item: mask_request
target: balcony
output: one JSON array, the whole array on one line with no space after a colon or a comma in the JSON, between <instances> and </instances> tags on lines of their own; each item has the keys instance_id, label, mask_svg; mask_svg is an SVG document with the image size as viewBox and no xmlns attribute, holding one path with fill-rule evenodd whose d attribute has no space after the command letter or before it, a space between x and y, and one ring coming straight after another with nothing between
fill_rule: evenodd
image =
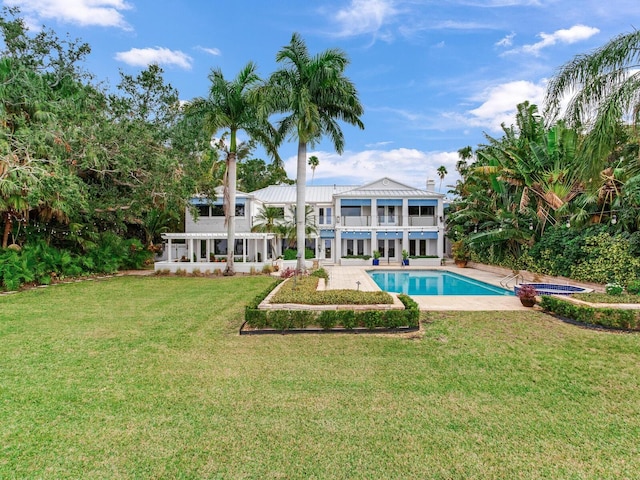
<instances>
[{"instance_id":1,"label":"balcony","mask_svg":"<svg viewBox=\"0 0 640 480\"><path fill-rule=\"evenodd\" d=\"M428 227L437 226L436 216L409 216L409 226L413 226Z\"/></svg>"},{"instance_id":2,"label":"balcony","mask_svg":"<svg viewBox=\"0 0 640 480\"><path fill-rule=\"evenodd\" d=\"M402 221L402 215L387 215L385 216L377 216L377 225L386 227L391 226L402 226L403 222Z\"/></svg>"},{"instance_id":3,"label":"balcony","mask_svg":"<svg viewBox=\"0 0 640 480\"><path fill-rule=\"evenodd\" d=\"M341 224L346 227L362 227L371 226L371 216L343 216Z\"/></svg>"}]
</instances>

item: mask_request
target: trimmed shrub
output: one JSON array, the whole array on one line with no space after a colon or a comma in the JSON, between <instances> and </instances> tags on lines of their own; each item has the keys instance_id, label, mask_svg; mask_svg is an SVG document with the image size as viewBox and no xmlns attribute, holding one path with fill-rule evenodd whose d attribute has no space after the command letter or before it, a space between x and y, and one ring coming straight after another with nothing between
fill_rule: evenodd
<instances>
[{"instance_id":1,"label":"trimmed shrub","mask_svg":"<svg viewBox=\"0 0 640 480\"><path fill-rule=\"evenodd\" d=\"M627 288L626 289L628 294L636 295L640 294L640 280L632 280L627 284Z\"/></svg>"},{"instance_id":2,"label":"trimmed shrub","mask_svg":"<svg viewBox=\"0 0 640 480\"><path fill-rule=\"evenodd\" d=\"M362 314L360 319L361 325L369 329L374 329L378 327L382 326L382 312L375 310L368 310L368 311L361 312Z\"/></svg>"},{"instance_id":3,"label":"trimmed shrub","mask_svg":"<svg viewBox=\"0 0 640 480\"><path fill-rule=\"evenodd\" d=\"M268 322L269 326L275 329L280 330L286 330L291 329L294 325L293 317L292 316L292 312L288 310L275 310L268 313Z\"/></svg>"},{"instance_id":4,"label":"trimmed shrub","mask_svg":"<svg viewBox=\"0 0 640 480\"><path fill-rule=\"evenodd\" d=\"M325 310L320 313L317 319L319 326L325 330L329 330L337 325L339 321L339 316L338 311L334 310Z\"/></svg>"},{"instance_id":5,"label":"trimmed shrub","mask_svg":"<svg viewBox=\"0 0 640 480\"><path fill-rule=\"evenodd\" d=\"M268 323L267 311L263 310L259 310L256 308L249 308L248 305L245 309L245 319L248 325L254 328L259 329L266 328Z\"/></svg>"},{"instance_id":6,"label":"trimmed shrub","mask_svg":"<svg viewBox=\"0 0 640 480\"><path fill-rule=\"evenodd\" d=\"M315 316L313 312L308 310L292 310L291 313L293 325L295 328L299 328L303 329L310 325L314 323L315 319Z\"/></svg>"}]
</instances>

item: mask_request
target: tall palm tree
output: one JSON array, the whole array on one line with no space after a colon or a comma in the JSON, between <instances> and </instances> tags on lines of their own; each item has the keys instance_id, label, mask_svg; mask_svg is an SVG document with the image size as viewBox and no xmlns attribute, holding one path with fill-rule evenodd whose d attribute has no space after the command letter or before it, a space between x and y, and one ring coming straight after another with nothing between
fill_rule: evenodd
<instances>
[{"instance_id":1,"label":"tall palm tree","mask_svg":"<svg viewBox=\"0 0 640 480\"><path fill-rule=\"evenodd\" d=\"M588 54L579 55L562 67L559 72L548 84L545 102L549 119L553 122L560 113L561 102L568 95L572 95L564 116L569 125L584 128L588 134L585 144L586 156L590 161L585 165L587 174L592 178L597 177L607 156L614 149L617 136L616 132L621 122L630 120L634 124L640 124L640 72L638 68L640 45L640 29L615 37L598 49Z\"/></svg>"},{"instance_id":2,"label":"tall palm tree","mask_svg":"<svg viewBox=\"0 0 640 480\"><path fill-rule=\"evenodd\" d=\"M298 271L304 270L305 233L305 194L307 145L316 145L326 134L330 138L337 152L342 153L344 146L344 136L337 121L341 120L363 129L364 125L360 119L363 111L355 86L343 73L349 62L345 53L338 49L329 49L314 56L310 55L305 43L299 34L294 33L289 44L285 46L277 53L276 60L283 64L283 68L273 73L270 79L272 105L274 110L285 115L279 122L279 131L282 139L287 135L296 136L298 141L297 164L297 215L296 224Z\"/></svg>"},{"instance_id":3,"label":"tall palm tree","mask_svg":"<svg viewBox=\"0 0 640 480\"><path fill-rule=\"evenodd\" d=\"M442 165L436 169L437 173L440 179L440 184L439 189L440 191L442 187L442 183L445 177L448 173L448 172L445 166Z\"/></svg>"},{"instance_id":4,"label":"tall palm tree","mask_svg":"<svg viewBox=\"0 0 640 480\"><path fill-rule=\"evenodd\" d=\"M247 132L252 138L263 144L274 157L278 158L275 146L275 131L267 121L259 102L256 92L262 81L256 73L257 67L253 62L249 62L232 81L226 81L220 69L213 69L209 76L211 83L208 98L196 98L188 107L187 114L204 118L205 133L211 137L222 129L229 133L229 144L226 150L226 164L223 200L227 230L227 260L224 275L234 275L235 215L238 143L237 135L240 130Z\"/></svg>"},{"instance_id":5,"label":"tall palm tree","mask_svg":"<svg viewBox=\"0 0 640 480\"><path fill-rule=\"evenodd\" d=\"M319 164L319 160L317 156L310 156L308 162L308 163L312 170L312 179L311 183L313 184L315 171Z\"/></svg>"}]
</instances>

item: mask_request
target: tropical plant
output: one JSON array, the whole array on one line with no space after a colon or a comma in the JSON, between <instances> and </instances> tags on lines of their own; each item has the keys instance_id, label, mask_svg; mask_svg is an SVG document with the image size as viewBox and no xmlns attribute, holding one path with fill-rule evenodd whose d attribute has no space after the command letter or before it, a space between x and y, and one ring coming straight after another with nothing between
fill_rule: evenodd
<instances>
[{"instance_id":1,"label":"tropical plant","mask_svg":"<svg viewBox=\"0 0 640 480\"><path fill-rule=\"evenodd\" d=\"M316 145L326 134L330 138L336 151L342 153L344 146L344 137L337 120L341 120L364 129L360 116L364 113L356 89L352 82L344 75L344 71L349 62L345 53L337 49L329 49L314 56L310 55L307 46L299 34L294 33L289 44L283 47L276 55L277 62L283 64L283 68L272 74L270 80L270 98L274 111L286 115L278 122L281 138L291 135L295 136L298 142L297 165L297 215L296 235L300 261L297 269L304 270L302 259L304 254L305 222L305 194L307 145Z\"/></svg>"},{"instance_id":2,"label":"tropical plant","mask_svg":"<svg viewBox=\"0 0 640 480\"><path fill-rule=\"evenodd\" d=\"M313 155L309 157L308 163L312 170L312 179L311 183L313 184L314 177L315 173L315 169L319 166L319 161L318 157Z\"/></svg>"},{"instance_id":3,"label":"tropical plant","mask_svg":"<svg viewBox=\"0 0 640 480\"><path fill-rule=\"evenodd\" d=\"M445 177L448 173L448 172L445 166L442 165L436 169L437 173L440 179L440 185L439 189L440 191L442 187L442 183Z\"/></svg>"},{"instance_id":4,"label":"tropical plant","mask_svg":"<svg viewBox=\"0 0 640 480\"><path fill-rule=\"evenodd\" d=\"M550 121L562 115L570 125L584 130L587 136L584 146L584 170L589 177L595 178L602 169L603 164L612 151L616 149L617 130L622 122L640 123L640 72L637 68L640 48L640 30L618 35L601 47L590 53L576 56L559 70L558 74L549 81L545 101ZM569 98L569 102L564 112L560 109L564 98Z\"/></svg>"},{"instance_id":5,"label":"tropical plant","mask_svg":"<svg viewBox=\"0 0 640 480\"><path fill-rule=\"evenodd\" d=\"M209 138L221 130L229 132L229 144L226 159L226 163L223 200L227 230L227 241L230 246L235 245L235 211L238 143L237 135L240 130L246 131L251 137L264 145L272 155L278 158L275 148L275 133L268 122L260 107L258 97L255 92L261 81L256 72L257 66L250 61L232 81L227 81L220 69L213 69L209 76L211 83L208 98L197 98L188 106L188 115L204 118L203 126ZM227 253L227 261L224 275L234 275L234 250L231 246Z\"/></svg>"},{"instance_id":6,"label":"tropical plant","mask_svg":"<svg viewBox=\"0 0 640 480\"><path fill-rule=\"evenodd\" d=\"M252 227L252 232L269 233L275 234L275 236L272 240L272 253L274 257L278 255L276 246L277 238L283 234L284 216L283 208L265 205L262 205L259 211L255 218L255 222Z\"/></svg>"},{"instance_id":7,"label":"tropical plant","mask_svg":"<svg viewBox=\"0 0 640 480\"><path fill-rule=\"evenodd\" d=\"M299 253L300 253L300 249L297 243L299 238L297 234L297 225L299 222L297 212L297 206L291 205L289 208L289 212L280 230L281 234L286 238L288 246L292 246L296 245ZM307 236L317 235L318 231L318 227L314 215L314 208L310 205L305 205L304 213L304 226L303 247L306 247L304 240Z\"/></svg>"}]
</instances>

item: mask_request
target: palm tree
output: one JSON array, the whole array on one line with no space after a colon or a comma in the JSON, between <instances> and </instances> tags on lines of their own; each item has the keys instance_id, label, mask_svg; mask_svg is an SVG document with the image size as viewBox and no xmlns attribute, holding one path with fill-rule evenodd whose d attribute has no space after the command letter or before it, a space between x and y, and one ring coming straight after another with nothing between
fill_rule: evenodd
<instances>
[{"instance_id":1,"label":"palm tree","mask_svg":"<svg viewBox=\"0 0 640 480\"><path fill-rule=\"evenodd\" d=\"M342 153L344 146L344 136L336 120L341 120L364 129L364 125L360 119L363 112L355 86L343 73L349 62L345 53L338 49L329 49L314 56L310 55L306 46L299 34L294 33L289 44L283 47L276 55L276 60L285 66L270 77L271 98L274 111L286 114L279 122L279 131L282 139L288 134L297 137L298 142L297 163L297 215L296 224L298 271L304 270L306 154L308 145L315 145L323 136L328 135L338 153Z\"/></svg>"},{"instance_id":2,"label":"palm tree","mask_svg":"<svg viewBox=\"0 0 640 480\"><path fill-rule=\"evenodd\" d=\"M255 218L256 222L252 227L253 232L282 234L283 229L282 229L284 222L284 212L282 207L267 206L263 205ZM276 241L275 237L272 241L272 251L275 256L276 253Z\"/></svg>"},{"instance_id":3,"label":"palm tree","mask_svg":"<svg viewBox=\"0 0 640 480\"><path fill-rule=\"evenodd\" d=\"M441 165L441 166L437 168L437 173L440 179L440 183L439 190L441 190L443 180L448 173L448 172L445 166Z\"/></svg>"},{"instance_id":4,"label":"palm tree","mask_svg":"<svg viewBox=\"0 0 640 480\"><path fill-rule=\"evenodd\" d=\"M315 171L319 164L319 160L317 156L310 156L308 162L308 163L312 170L312 181L311 183L313 184L314 177Z\"/></svg>"},{"instance_id":5,"label":"palm tree","mask_svg":"<svg viewBox=\"0 0 640 480\"><path fill-rule=\"evenodd\" d=\"M289 209L288 219L292 219L284 222L280 231L287 240L288 246L297 245L298 240L297 231L297 206L292 205ZM314 208L310 205L305 205L304 215L305 221L305 238L311 235L315 235L318 233L318 229L314 214ZM306 247L303 247L303 251L305 251Z\"/></svg>"},{"instance_id":6,"label":"palm tree","mask_svg":"<svg viewBox=\"0 0 640 480\"><path fill-rule=\"evenodd\" d=\"M549 82L545 102L550 121L554 121L560 114L560 105L565 96L572 94L564 116L570 126L585 128L588 133L585 145L586 157L591 160L585 165L586 172L592 179L598 175L606 158L614 148L620 123L625 119L630 119L636 125L640 123L640 72L637 68L640 48L640 29L629 33L619 35L592 53L579 55L562 67L557 75Z\"/></svg>"},{"instance_id":7,"label":"palm tree","mask_svg":"<svg viewBox=\"0 0 640 480\"><path fill-rule=\"evenodd\" d=\"M250 61L239 73L233 81L226 81L220 69L214 69L209 76L211 83L208 98L196 98L188 108L188 114L203 118L205 131L210 138L220 130L226 130L229 135L229 144L226 150L226 164L223 200L227 230L227 260L224 275L234 275L235 217L237 162L238 149L237 132L243 129L254 139L263 144L274 157L278 158L274 145L275 132L268 123L261 109L255 92L262 82L256 72L257 66Z\"/></svg>"}]
</instances>

